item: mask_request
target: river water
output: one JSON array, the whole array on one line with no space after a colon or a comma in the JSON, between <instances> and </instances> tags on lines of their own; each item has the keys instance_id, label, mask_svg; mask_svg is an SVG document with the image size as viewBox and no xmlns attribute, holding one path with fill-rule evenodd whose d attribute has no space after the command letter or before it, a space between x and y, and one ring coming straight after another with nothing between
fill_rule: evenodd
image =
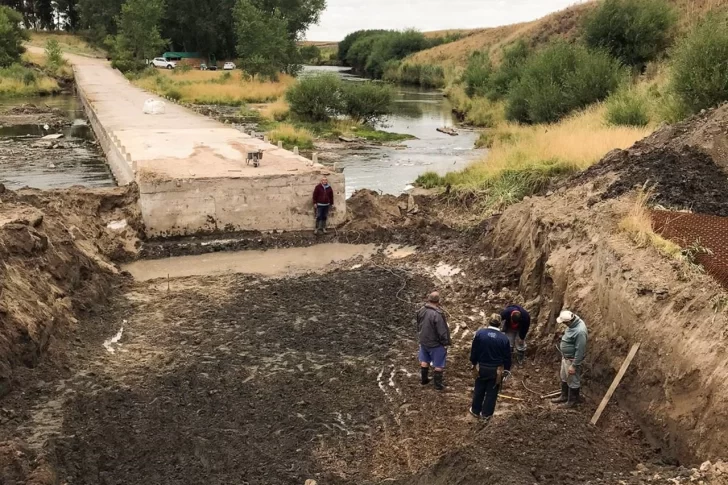
<instances>
[{"instance_id":1,"label":"river water","mask_svg":"<svg viewBox=\"0 0 728 485\"><path fill-rule=\"evenodd\" d=\"M0 99L0 182L10 188L15 189L27 186L40 189L63 188L77 185L89 187L114 186L115 182L102 151L95 141L92 130L88 123L80 100L72 95L60 95L48 97ZM28 114L2 114L14 108L23 108L29 105L52 108L56 113ZM40 140L43 136L56 134L64 135L56 141Z\"/></svg>"},{"instance_id":2,"label":"river water","mask_svg":"<svg viewBox=\"0 0 728 485\"><path fill-rule=\"evenodd\" d=\"M452 136L435 131L439 127L454 127L457 123L450 104L441 91L405 86L394 86L396 98L393 114L377 127L381 130L412 135L418 139L400 142L396 146L373 147L365 149L346 150L337 165L343 167L346 177L346 193L348 198L356 190L365 188L395 195L402 194L421 173L434 171L442 175L449 171L461 169L473 161L484 156L484 151L473 149L478 133L468 130L458 129L459 136ZM351 74L347 68L327 66L305 66L302 77L328 72L338 73L345 81L357 82L364 80Z\"/></svg>"}]
</instances>

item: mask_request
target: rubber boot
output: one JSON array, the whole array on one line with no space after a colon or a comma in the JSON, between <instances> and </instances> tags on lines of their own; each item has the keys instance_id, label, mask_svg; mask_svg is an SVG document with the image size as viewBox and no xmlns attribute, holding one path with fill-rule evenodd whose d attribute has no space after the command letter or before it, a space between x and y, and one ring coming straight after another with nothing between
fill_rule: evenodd
<instances>
[{"instance_id":1,"label":"rubber boot","mask_svg":"<svg viewBox=\"0 0 728 485\"><path fill-rule=\"evenodd\" d=\"M319 234L321 223L321 221L317 220L316 221L316 227L314 231L315 236L316 235Z\"/></svg>"},{"instance_id":2,"label":"rubber boot","mask_svg":"<svg viewBox=\"0 0 728 485\"><path fill-rule=\"evenodd\" d=\"M445 387L443 383L443 371L434 371L434 386L435 390L442 391Z\"/></svg>"},{"instance_id":3,"label":"rubber boot","mask_svg":"<svg viewBox=\"0 0 728 485\"><path fill-rule=\"evenodd\" d=\"M323 234L326 234L327 232L326 228L327 220L322 220L321 223L321 227Z\"/></svg>"},{"instance_id":4,"label":"rubber boot","mask_svg":"<svg viewBox=\"0 0 728 485\"><path fill-rule=\"evenodd\" d=\"M425 385L429 384L430 380L428 376L429 372L429 367L421 367L421 385Z\"/></svg>"},{"instance_id":5,"label":"rubber boot","mask_svg":"<svg viewBox=\"0 0 728 485\"><path fill-rule=\"evenodd\" d=\"M521 350L517 350L516 353L516 358L517 362L519 365L523 365L525 358L525 351Z\"/></svg>"},{"instance_id":6,"label":"rubber boot","mask_svg":"<svg viewBox=\"0 0 728 485\"><path fill-rule=\"evenodd\" d=\"M569 397L569 388L567 383L563 382L562 381L561 388L561 394L557 397L553 399L551 399L551 402L555 404L560 404L565 403L568 401Z\"/></svg>"},{"instance_id":7,"label":"rubber boot","mask_svg":"<svg viewBox=\"0 0 728 485\"><path fill-rule=\"evenodd\" d=\"M568 401L564 404L562 406L567 409L572 409L577 406L579 402L580 388L570 388L569 390Z\"/></svg>"}]
</instances>

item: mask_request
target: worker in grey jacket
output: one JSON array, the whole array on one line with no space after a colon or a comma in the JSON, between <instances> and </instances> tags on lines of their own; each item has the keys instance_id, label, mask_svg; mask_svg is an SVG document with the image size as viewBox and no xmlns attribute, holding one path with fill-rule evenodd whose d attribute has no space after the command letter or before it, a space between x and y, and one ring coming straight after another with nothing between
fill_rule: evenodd
<instances>
[{"instance_id":1,"label":"worker in grey jacket","mask_svg":"<svg viewBox=\"0 0 728 485\"><path fill-rule=\"evenodd\" d=\"M578 404L581 384L582 366L587 349L588 333L586 325L580 317L568 310L563 310L556 321L567 326L559 347L562 357L560 374L561 382L561 395L551 401L555 403L565 403L564 408L574 408Z\"/></svg>"},{"instance_id":2,"label":"worker in grey jacket","mask_svg":"<svg viewBox=\"0 0 728 485\"><path fill-rule=\"evenodd\" d=\"M449 328L443 311L440 307L440 296L438 292L434 291L428 295L428 302L416 313L416 329L418 334L419 346L418 356L421 368L421 385L427 385L430 381L428 375L431 363L434 367L434 386L436 390L444 390L443 376L446 360L447 348L451 344Z\"/></svg>"}]
</instances>

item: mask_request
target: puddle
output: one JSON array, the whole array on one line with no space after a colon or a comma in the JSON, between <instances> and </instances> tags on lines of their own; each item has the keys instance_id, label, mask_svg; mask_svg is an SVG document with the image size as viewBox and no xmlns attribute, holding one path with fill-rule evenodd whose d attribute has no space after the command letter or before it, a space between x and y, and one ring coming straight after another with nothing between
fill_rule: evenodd
<instances>
[{"instance_id":1,"label":"puddle","mask_svg":"<svg viewBox=\"0 0 728 485\"><path fill-rule=\"evenodd\" d=\"M122 268L131 273L137 281L145 281L161 278L177 278L193 276L216 275L230 273L258 274L265 276L285 276L301 272L325 270L328 265L360 257L367 259L376 253L378 248L375 244L358 245L338 243L329 243L302 248L293 248L228 252L222 252L200 255L175 257L155 260L142 260L127 265Z\"/></svg>"},{"instance_id":2,"label":"puddle","mask_svg":"<svg viewBox=\"0 0 728 485\"><path fill-rule=\"evenodd\" d=\"M384 250L384 254L390 259L403 259L414 254L415 254L417 247L413 246L390 245Z\"/></svg>"},{"instance_id":3,"label":"puddle","mask_svg":"<svg viewBox=\"0 0 728 485\"><path fill-rule=\"evenodd\" d=\"M447 280L459 274L465 276L461 269L450 265L443 262L440 262L434 269L434 274L439 280L443 281Z\"/></svg>"}]
</instances>

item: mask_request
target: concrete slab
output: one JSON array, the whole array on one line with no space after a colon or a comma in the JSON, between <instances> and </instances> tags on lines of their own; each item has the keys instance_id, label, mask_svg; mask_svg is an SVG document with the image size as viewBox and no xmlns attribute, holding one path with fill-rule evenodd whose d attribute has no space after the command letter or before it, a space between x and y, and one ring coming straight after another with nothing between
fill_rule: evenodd
<instances>
[{"instance_id":1,"label":"concrete slab","mask_svg":"<svg viewBox=\"0 0 728 485\"><path fill-rule=\"evenodd\" d=\"M325 173L335 190L336 209L332 215L333 223L342 222L345 216L345 176L309 160L137 88L104 60L68 55L75 73L78 90L92 125L118 182L122 184L137 182L140 188L142 214L149 236L186 235L215 230L301 230L313 228L312 190ZM165 103L165 113L152 115L143 113L144 103L151 98ZM261 166L254 167L246 162L248 151L264 151Z\"/></svg>"}]
</instances>

